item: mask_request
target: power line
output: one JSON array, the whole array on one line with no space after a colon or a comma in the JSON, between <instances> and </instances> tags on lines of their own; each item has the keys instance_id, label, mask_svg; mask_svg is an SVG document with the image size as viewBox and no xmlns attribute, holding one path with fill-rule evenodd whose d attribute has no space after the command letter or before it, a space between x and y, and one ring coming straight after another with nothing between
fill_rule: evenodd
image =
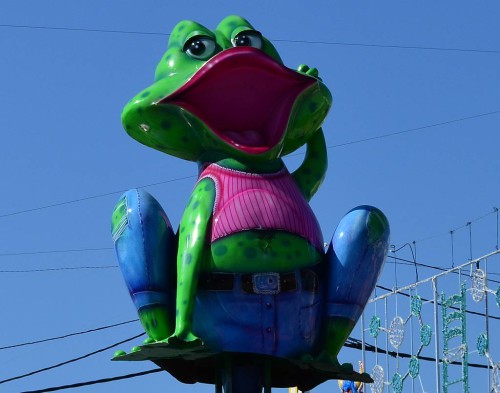
<instances>
[{"instance_id":1,"label":"power line","mask_svg":"<svg viewBox=\"0 0 500 393\"><path fill-rule=\"evenodd\" d=\"M465 48L452 48L440 47L418 46L401 45L381 44L371 44L363 43L343 42L321 41L294 40L278 39L271 39L271 41L276 42L300 43L311 44L325 45L338 46L348 46L371 47L378 48L401 49L420 50L443 51L469 52L484 53L493 53L497 54L500 53L500 50L485 50Z\"/></svg>"},{"instance_id":2,"label":"power line","mask_svg":"<svg viewBox=\"0 0 500 393\"><path fill-rule=\"evenodd\" d=\"M89 266L69 267L51 268L41 269L37 269L15 270L0 270L0 273L6 273L4 274L13 273L30 273L47 272L60 271L83 270L90 270L111 269L118 268L118 265L108 265L104 266Z\"/></svg>"},{"instance_id":3,"label":"power line","mask_svg":"<svg viewBox=\"0 0 500 393\"><path fill-rule=\"evenodd\" d=\"M33 341L16 344L0 347L0 350L4 350L26 346L53 341L71 337L95 332L112 328L139 321L138 319L130 320L114 324L86 330L73 333L66 334L61 336L54 337Z\"/></svg>"},{"instance_id":4,"label":"power line","mask_svg":"<svg viewBox=\"0 0 500 393\"><path fill-rule=\"evenodd\" d=\"M91 251L106 251L115 249L112 247L102 247L100 248L93 248L73 249L59 250L37 251L22 252L12 253L0 253L0 257L22 256L27 255L49 254L60 253L84 252Z\"/></svg>"},{"instance_id":5,"label":"power line","mask_svg":"<svg viewBox=\"0 0 500 393\"><path fill-rule=\"evenodd\" d=\"M38 390L25 391L22 393L41 393L50 392L67 389L82 387L91 385L98 384L106 383L120 380L133 378L163 371L164 370L160 368L156 368L158 369L154 369L136 373L123 375L115 377L106 378L102 379L83 382L66 385L59 386L46 388Z\"/></svg>"},{"instance_id":6,"label":"power line","mask_svg":"<svg viewBox=\"0 0 500 393\"><path fill-rule=\"evenodd\" d=\"M432 124L414 128L412 128L395 132L376 136L353 141L329 146L327 148L341 147L350 145L389 137L412 132L419 131L439 126L446 125L467 120L469 120L492 115L500 113L500 109L495 111L489 112L470 116L451 120Z\"/></svg>"},{"instance_id":7,"label":"power line","mask_svg":"<svg viewBox=\"0 0 500 393\"><path fill-rule=\"evenodd\" d=\"M56 364L51 366L40 369L24 374L6 379L0 381L0 384L2 384L16 380L22 379L33 375L53 369L69 364L74 362L79 361L94 355L108 350L114 347L130 341L142 336L146 333L142 333L132 337L113 344L111 345L97 350L75 358Z\"/></svg>"},{"instance_id":8,"label":"power line","mask_svg":"<svg viewBox=\"0 0 500 393\"><path fill-rule=\"evenodd\" d=\"M343 143L329 146L326 147L329 149L336 148L365 142L373 140L385 138L410 132L414 132L440 126L459 122L497 114L499 114L500 110L489 112L470 116L451 120L418 127L381 135ZM26 213L60 206L88 200L107 196L125 192L126 190L118 190L120 191L115 191L67 201L13 212L0 215L0 218L3 218ZM196 178L196 176L191 175L189 176L175 178L164 181L136 187L137 188L144 188L192 178ZM300 153L296 154L290 154L288 157L299 155Z\"/></svg>"},{"instance_id":9,"label":"power line","mask_svg":"<svg viewBox=\"0 0 500 393\"><path fill-rule=\"evenodd\" d=\"M416 50L439 51L454 52L499 54L500 50L489 50L465 48L456 48L438 47L413 45L375 44L349 42L319 41L284 39L273 39L269 39L274 42L280 42L296 44L308 44L317 45L340 46L363 47L397 49ZM42 30L70 31L77 32L100 33L122 34L133 35L158 36L169 37L170 33L151 32L127 30L99 29L87 28L77 28L57 26L25 25L9 24L0 24L0 27L7 28L29 29Z\"/></svg>"},{"instance_id":10,"label":"power line","mask_svg":"<svg viewBox=\"0 0 500 393\"><path fill-rule=\"evenodd\" d=\"M26 25L8 24L0 24L0 27L7 28L31 29L42 30L72 31L77 32L103 33L122 34L138 35L159 36L170 36L170 33L150 32L138 31L120 30L102 29L82 28L78 28L55 26Z\"/></svg>"},{"instance_id":11,"label":"power line","mask_svg":"<svg viewBox=\"0 0 500 393\"><path fill-rule=\"evenodd\" d=\"M119 190L110 192L81 198L53 204L38 207L0 215L0 218L3 218L20 214L51 208L74 203L103 197L125 192L128 190ZM137 188L145 188L168 183L187 179L197 177L195 176L191 175L182 177L170 179L165 181L154 183L149 184L136 187Z\"/></svg>"}]
</instances>

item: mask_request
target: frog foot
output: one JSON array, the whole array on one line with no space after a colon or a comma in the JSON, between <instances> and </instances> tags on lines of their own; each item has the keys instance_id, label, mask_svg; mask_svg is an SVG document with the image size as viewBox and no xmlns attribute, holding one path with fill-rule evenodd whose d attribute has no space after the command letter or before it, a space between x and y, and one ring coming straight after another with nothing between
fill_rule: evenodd
<instances>
[{"instance_id":1,"label":"frog foot","mask_svg":"<svg viewBox=\"0 0 500 393\"><path fill-rule=\"evenodd\" d=\"M149 337L144 343L149 344L156 341L160 341L165 339L171 335L173 330L173 324L165 305L155 304L140 308L138 314L142 325Z\"/></svg>"},{"instance_id":2,"label":"frog foot","mask_svg":"<svg viewBox=\"0 0 500 393\"><path fill-rule=\"evenodd\" d=\"M163 341L167 343L174 348L185 349L192 349L197 348L205 346L204 345L203 341L192 333L188 331L188 333L177 334L175 333Z\"/></svg>"}]
</instances>

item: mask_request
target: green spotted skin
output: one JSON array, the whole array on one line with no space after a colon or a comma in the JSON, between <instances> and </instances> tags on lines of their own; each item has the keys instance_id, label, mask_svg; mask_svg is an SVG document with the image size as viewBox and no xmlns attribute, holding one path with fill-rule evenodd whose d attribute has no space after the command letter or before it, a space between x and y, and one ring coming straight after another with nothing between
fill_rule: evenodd
<instances>
[{"instance_id":1,"label":"green spotted skin","mask_svg":"<svg viewBox=\"0 0 500 393\"><path fill-rule=\"evenodd\" d=\"M307 146L306 155L304 161L301 165L292 175L302 194L307 201L310 201L312 197L317 191L324 180L328 164L326 146L324 136L321 129L308 141Z\"/></svg>"},{"instance_id":2,"label":"green spotted skin","mask_svg":"<svg viewBox=\"0 0 500 393\"><path fill-rule=\"evenodd\" d=\"M193 341L197 338L191 333L192 323L192 318L198 283L199 272L206 263L208 255L206 249L209 224L215 199L215 190L213 182L209 179L202 179L195 188L184 212L179 229L179 246L177 259L178 281L177 285L175 338L184 341Z\"/></svg>"},{"instance_id":3,"label":"green spotted skin","mask_svg":"<svg viewBox=\"0 0 500 393\"><path fill-rule=\"evenodd\" d=\"M237 233L215 241L211 247L211 270L226 272L248 273L272 271L277 272L287 272L311 266L319 262L321 257L317 250L306 240L298 236L284 232L265 230L254 230Z\"/></svg>"},{"instance_id":4,"label":"green spotted skin","mask_svg":"<svg viewBox=\"0 0 500 393\"><path fill-rule=\"evenodd\" d=\"M331 94L319 77L316 69L301 65L297 71L315 78L315 83L301 93L293 105L283 138L267 151L255 154L239 149L218 137L216 133L189 111L165 100L188 82L210 59L198 59L188 55L185 49L186 42L195 36L208 37L215 41L215 50L212 57L223 51L233 47L232 40L243 31L255 29L248 21L239 16L232 15L224 18L214 31L194 21L183 21L176 25L171 34L166 51L160 60L155 72L153 84L140 92L128 102L122 113L122 123L127 133L142 144L178 158L204 164L216 162L224 167L256 173L273 173L283 167L282 157L305 145L307 149L304 161L292 175L304 198L309 201L321 185L327 168L327 155L325 141L321 126L332 104ZM245 273L264 272L287 272L313 265L319 262L323 255L306 240L296 235L278 230L253 230L233 234L211 243L211 223L216 194L213 181L207 178L197 183L184 212L178 231L176 306L175 321L161 310L155 309L140 310L139 315L144 328L153 340L166 340L177 345L191 345L199 341L192 332L192 320L198 282L199 272L211 271ZM120 201L113 215L113 233L119 235L121 226L127 223L126 201ZM282 60L271 42L263 35L261 50L277 62L283 64Z\"/></svg>"}]
</instances>

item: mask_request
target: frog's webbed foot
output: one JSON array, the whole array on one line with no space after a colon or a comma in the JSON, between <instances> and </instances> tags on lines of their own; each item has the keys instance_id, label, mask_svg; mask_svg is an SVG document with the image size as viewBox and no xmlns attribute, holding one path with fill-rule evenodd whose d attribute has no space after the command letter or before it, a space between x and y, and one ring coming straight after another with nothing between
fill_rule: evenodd
<instances>
[{"instance_id":1,"label":"frog's webbed foot","mask_svg":"<svg viewBox=\"0 0 500 393\"><path fill-rule=\"evenodd\" d=\"M173 348L184 349L191 349L203 347L204 345L203 341L192 333L188 332L189 333L183 333L177 334L175 333L162 342L166 343Z\"/></svg>"},{"instance_id":2,"label":"frog's webbed foot","mask_svg":"<svg viewBox=\"0 0 500 393\"><path fill-rule=\"evenodd\" d=\"M145 340L142 346L137 346L132 348L129 353L121 350L116 352L112 360L127 361L149 360L162 359L172 359L195 360L212 356L216 353L203 343L201 339L192 334L188 334L185 338L186 340L182 339L175 335L170 336L166 339L159 341L149 338Z\"/></svg>"},{"instance_id":3,"label":"frog's webbed foot","mask_svg":"<svg viewBox=\"0 0 500 393\"><path fill-rule=\"evenodd\" d=\"M308 66L304 64L302 64L298 67L297 71L304 74L311 76L319 80L321 80L321 78L319 76L319 72L317 68L311 68Z\"/></svg>"}]
</instances>

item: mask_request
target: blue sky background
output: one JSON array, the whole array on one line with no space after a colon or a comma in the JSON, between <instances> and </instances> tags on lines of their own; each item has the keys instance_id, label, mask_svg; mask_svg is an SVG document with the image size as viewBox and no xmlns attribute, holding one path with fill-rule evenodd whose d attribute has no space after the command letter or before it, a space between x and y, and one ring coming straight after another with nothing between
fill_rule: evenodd
<instances>
[{"instance_id":1,"label":"blue sky background","mask_svg":"<svg viewBox=\"0 0 500 393\"><path fill-rule=\"evenodd\" d=\"M395 247L416 241L418 262L441 267L452 266L449 231L477 218L472 224L472 250L475 257L494 250L497 242L495 206L500 206L500 166L498 156L500 113L500 2L441 1L303 2L293 1L209 2L57 0L50 1L2 0L0 7L0 117L2 125L0 149L1 204L0 209L0 271L116 265L109 229L110 214L122 190L157 183L145 188L159 200L176 227L195 180L196 166L139 145L121 129L120 110L131 97L153 82L154 68L165 50L170 30L182 19L193 19L213 29L228 14L241 14L274 42L286 65L295 69L301 62L316 68L333 93L334 106L324 126L329 152L329 172L321 189L311 202L327 240L343 215L355 205L370 204L381 208L389 218ZM136 314L117 268L25 273L0 273L0 346L47 338L135 319ZM141 333L140 324L132 323L116 328L48 343L0 351L0 379L6 379L76 357ZM111 363L112 349L99 355L41 374L0 385L0 392L18 392L153 369L152 363ZM207 385L183 386L164 372L129 380L81 388L81 392L150 391L210 392L213 388ZM379 284L392 288L415 281L414 268L387 263ZM456 230L454 246L455 265L470 257L469 227ZM155 35L21 28L13 25L75 28L160 33ZM498 113L344 146L337 145L493 112ZM474 51L389 48L376 45L469 49ZM360 352L345 350L339 360L357 362ZM337 391L336 381L319 386L314 392ZM302 154L286 159L290 169L300 165ZM498 258L490 263L489 272L499 273ZM437 272L419 267L421 279ZM407 248L398 252L398 257L412 259ZM456 281L443 288L451 293L457 290ZM491 346L500 360L498 341ZM118 347L129 349L141 340ZM338 44L314 44L320 40ZM47 253L83 249L88 251ZM357 328L352 336L361 337Z\"/></svg>"}]
</instances>

